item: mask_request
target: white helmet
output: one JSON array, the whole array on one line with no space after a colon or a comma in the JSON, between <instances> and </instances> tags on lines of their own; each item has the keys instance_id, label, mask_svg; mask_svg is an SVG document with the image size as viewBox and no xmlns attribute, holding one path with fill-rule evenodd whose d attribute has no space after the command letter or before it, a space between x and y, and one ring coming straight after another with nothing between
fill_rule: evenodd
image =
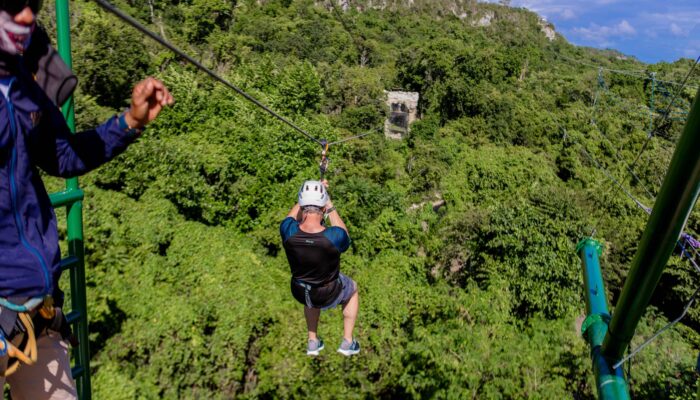
<instances>
[{"instance_id":1,"label":"white helmet","mask_svg":"<svg viewBox=\"0 0 700 400\"><path fill-rule=\"evenodd\" d=\"M298 198L298 202L301 207L310 206L314 206L322 208L326 205L329 199L329 196L323 184L319 181L315 181L309 180L310 181L305 181L299 191Z\"/></svg>"}]
</instances>

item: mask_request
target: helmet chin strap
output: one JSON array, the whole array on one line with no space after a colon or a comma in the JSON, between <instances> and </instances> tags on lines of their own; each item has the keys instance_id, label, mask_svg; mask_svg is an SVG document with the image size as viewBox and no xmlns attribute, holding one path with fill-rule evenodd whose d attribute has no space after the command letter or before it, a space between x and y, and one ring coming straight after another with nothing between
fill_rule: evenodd
<instances>
[{"instance_id":1,"label":"helmet chin strap","mask_svg":"<svg viewBox=\"0 0 700 400\"><path fill-rule=\"evenodd\" d=\"M30 43L35 24L29 26L18 24L14 21L14 17L6 11L0 9L0 51L12 55L22 55L27 49Z\"/></svg>"}]
</instances>

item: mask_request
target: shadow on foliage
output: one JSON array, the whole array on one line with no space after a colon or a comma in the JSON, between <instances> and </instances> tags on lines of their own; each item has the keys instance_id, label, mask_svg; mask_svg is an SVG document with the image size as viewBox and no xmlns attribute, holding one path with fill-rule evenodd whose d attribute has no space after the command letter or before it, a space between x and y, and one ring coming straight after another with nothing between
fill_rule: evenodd
<instances>
[{"instance_id":1,"label":"shadow on foliage","mask_svg":"<svg viewBox=\"0 0 700 400\"><path fill-rule=\"evenodd\" d=\"M126 313L117 306L117 302L113 299L106 299L107 312L101 314L102 318L94 320L89 323L89 332L93 333L90 342L91 354L97 354L104 348L107 341L112 337L120 332L123 324L127 317Z\"/></svg>"},{"instance_id":2,"label":"shadow on foliage","mask_svg":"<svg viewBox=\"0 0 700 400\"><path fill-rule=\"evenodd\" d=\"M673 375L662 377L661 376L657 379L650 379L638 385L636 385L633 378L630 383L630 394L632 398L641 400L674 399L684 399L695 398L695 390L698 378L697 374L693 371L687 370L685 371L676 371ZM631 373L634 374L634 369Z\"/></svg>"},{"instance_id":3,"label":"shadow on foliage","mask_svg":"<svg viewBox=\"0 0 700 400\"><path fill-rule=\"evenodd\" d=\"M238 390L243 389L243 394L247 394L253 392L257 386L258 382L258 378L257 363L261 350L263 346L262 341L268 335L270 328L275 322L270 318L266 318L258 325L254 327L249 337L245 352L246 354L245 369L240 386L238 386Z\"/></svg>"}]
</instances>

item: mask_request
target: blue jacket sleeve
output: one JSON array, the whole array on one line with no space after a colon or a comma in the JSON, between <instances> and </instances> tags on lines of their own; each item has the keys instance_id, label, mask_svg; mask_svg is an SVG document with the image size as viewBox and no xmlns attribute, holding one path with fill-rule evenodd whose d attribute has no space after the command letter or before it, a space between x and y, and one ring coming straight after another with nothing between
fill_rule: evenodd
<instances>
[{"instance_id":1,"label":"blue jacket sleeve","mask_svg":"<svg viewBox=\"0 0 700 400\"><path fill-rule=\"evenodd\" d=\"M60 111L52 104L44 107L44 114L39 124L33 149L36 156L33 161L46 172L51 175L67 178L81 175L94 169L109 161L121 153L136 139L137 136L119 128L118 117L114 116L97 128L72 135Z\"/></svg>"},{"instance_id":2,"label":"blue jacket sleeve","mask_svg":"<svg viewBox=\"0 0 700 400\"><path fill-rule=\"evenodd\" d=\"M348 234L344 229L337 227L329 227L324 231L324 235L328 238L341 253L346 251L349 248L351 240Z\"/></svg>"},{"instance_id":3,"label":"blue jacket sleeve","mask_svg":"<svg viewBox=\"0 0 700 400\"><path fill-rule=\"evenodd\" d=\"M295 219L291 217L286 217L283 221L280 226L280 234L282 238L283 243L285 242L299 230L299 223Z\"/></svg>"}]
</instances>

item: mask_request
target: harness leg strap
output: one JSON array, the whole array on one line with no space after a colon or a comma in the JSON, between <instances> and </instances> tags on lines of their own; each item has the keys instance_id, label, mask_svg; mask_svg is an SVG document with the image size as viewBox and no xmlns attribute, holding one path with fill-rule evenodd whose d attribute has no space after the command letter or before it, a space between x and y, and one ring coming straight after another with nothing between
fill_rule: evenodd
<instances>
[{"instance_id":1,"label":"harness leg strap","mask_svg":"<svg viewBox=\"0 0 700 400\"><path fill-rule=\"evenodd\" d=\"M33 365L37 359L37 346L36 337L32 320L27 313L20 313L19 318L26 330L25 335L27 335L27 342L24 350L21 350L16 347L9 341L4 338L0 343L0 345L4 348L0 349L0 353L6 352L8 357L16 359L10 363L5 371L0 372L0 376L6 377L16 372L21 362L28 365Z\"/></svg>"},{"instance_id":2,"label":"harness leg strap","mask_svg":"<svg viewBox=\"0 0 700 400\"><path fill-rule=\"evenodd\" d=\"M306 306L310 308L314 308L313 305L313 304L310 298L310 292L312 288L311 286L305 283L301 283L301 286L304 288L305 292L305 300Z\"/></svg>"}]
</instances>

